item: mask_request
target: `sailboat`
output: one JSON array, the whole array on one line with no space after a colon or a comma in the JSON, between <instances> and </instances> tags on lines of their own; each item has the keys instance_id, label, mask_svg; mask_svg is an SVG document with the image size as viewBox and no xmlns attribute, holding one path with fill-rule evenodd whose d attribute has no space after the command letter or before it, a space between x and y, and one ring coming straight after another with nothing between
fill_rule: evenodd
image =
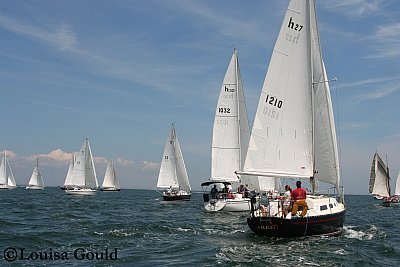
<instances>
[{"instance_id":1,"label":"sailboat","mask_svg":"<svg viewBox=\"0 0 400 267\"><path fill-rule=\"evenodd\" d=\"M39 169L38 158L36 160L36 164L34 168L30 179L27 186L26 185L26 189L43 190L44 188L44 184L43 179L41 173Z\"/></svg>"},{"instance_id":2,"label":"sailboat","mask_svg":"<svg viewBox=\"0 0 400 267\"><path fill-rule=\"evenodd\" d=\"M120 191L120 188L118 180L116 174L113 162L113 160L110 160L108 164L106 170L103 182L101 189L101 191Z\"/></svg>"},{"instance_id":3,"label":"sailboat","mask_svg":"<svg viewBox=\"0 0 400 267\"><path fill-rule=\"evenodd\" d=\"M281 200L268 198L264 204L254 198L250 215L247 221L249 228L258 235L280 237L339 234L342 230L346 212L343 195L343 189L340 185L340 173L338 152L333 111L326 70L322 59L314 0L291 0L289 5L274 48L260 97L252 130L247 154L243 170L238 174L272 177L284 179L310 180L313 189L312 194L307 194L306 201L308 209L302 218L299 213L292 217L291 212L286 213L282 211ZM316 195L317 180L335 186L325 195Z\"/></svg>"},{"instance_id":4,"label":"sailboat","mask_svg":"<svg viewBox=\"0 0 400 267\"><path fill-rule=\"evenodd\" d=\"M191 189L183 157L179 143L176 133L174 124L172 124L172 127L164 147L163 157L161 163L157 184L157 188L163 190L162 194L164 201L181 200L190 200L191 196Z\"/></svg>"},{"instance_id":5,"label":"sailboat","mask_svg":"<svg viewBox=\"0 0 400 267\"><path fill-rule=\"evenodd\" d=\"M379 156L377 152L374 155L372 162L371 169L369 184L369 192L375 199L381 200L386 197L390 197L390 182L389 169Z\"/></svg>"},{"instance_id":6,"label":"sailboat","mask_svg":"<svg viewBox=\"0 0 400 267\"><path fill-rule=\"evenodd\" d=\"M208 211L250 211L250 199L249 195L242 192L236 192L236 188L241 184L241 177L236 175L235 171L242 168L246 153L250 136L247 113L238 59L237 51L235 48L227 69L221 88L216 108L213 129L212 146L211 177L208 181L201 184L203 191L204 208ZM220 194L211 194L208 187L219 186Z\"/></svg>"},{"instance_id":7,"label":"sailboat","mask_svg":"<svg viewBox=\"0 0 400 267\"><path fill-rule=\"evenodd\" d=\"M98 187L98 183L96 175L95 167L90 146L88 138L87 140L86 138L78 153L76 154L71 175L71 177L66 177L70 180L65 191L67 194L80 195L94 195Z\"/></svg>"},{"instance_id":8,"label":"sailboat","mask_svg":"<svg viewBox=\"0 0 400 267\"><path fill-rule=\"evenodd\" d=\"M16 182L12 171L10 166L7 160L7 156L6 151L4 151L4 155L0 166L0 189L14 189L18 186L16 186Z\"/></svg>"}]
</instances>

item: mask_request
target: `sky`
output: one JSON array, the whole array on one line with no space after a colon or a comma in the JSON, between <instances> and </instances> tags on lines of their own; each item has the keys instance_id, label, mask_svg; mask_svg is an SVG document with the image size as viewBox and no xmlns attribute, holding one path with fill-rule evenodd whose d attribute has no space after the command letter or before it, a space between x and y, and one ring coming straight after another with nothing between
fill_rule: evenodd
<instances>
[{"instance_id":1,"label":"sky","mask_svg":"<svg viewBox=\"0 0 400 267\"><path fill-rule=\"evenodd\" d=\"M78 151L85 138L89 138L95 161L99 183L103 180L107 160L114 159L121 188L153 189L156 185L164 144L173 121L177 133L193 190L201 190L200 183L210 178L212 125L220 87L234 48L237 48L250 124L252 125L261 89L274 45L288 4L287 0L242 1L238 0L130 0L98 1L57 0L25 1L1 0L0 5L0 108L0 151L7 150L9 160L18 185L28 183L37 156L46 186L57 186L63 184L72 153ZM338 81L330 84L340 151L342 184L347 194L367 194L372 157L376 150L389 165L393 188L400 166L400 120L399 116L400 82L400 8L397 0L317 0L317 10L322 50L329 77Z\"/></svg>"}]
</instances>

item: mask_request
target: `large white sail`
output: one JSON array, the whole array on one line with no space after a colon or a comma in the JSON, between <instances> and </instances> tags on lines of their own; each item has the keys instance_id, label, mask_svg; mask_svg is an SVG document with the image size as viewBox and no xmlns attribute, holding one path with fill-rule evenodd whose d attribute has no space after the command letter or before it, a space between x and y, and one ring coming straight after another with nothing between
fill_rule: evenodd
<instances>
[{"instance_id":1,"label":"large white sail","mask_svg":"<svg viewBox=\"0 0 400 267\"><path fill-rule=\"evenodd\" d=\"M311 44L312 50L311 50L313 82L313 88L314 96L313 100L314 122L314 141L315 147L314 151L315 163L315 178L321 181L336 185L337 189L338 189L340 182L340 174L338 152L334 119L332 104L329 87L328 78L322 57L319 34L316 16L315 3L313 0L310 5Z\"/></svg>"},{"instance_id":2,"label":"large white sail","mask_svg":"<svg viewBox=\"0 0 400 267\"><path fill-rule=\"evenodd\" d=\"M44 184L42 176L40 170L39 171L38 158L36 161L36 164L33 171L30 179L28 183L28 186L44 187Z\"/></svg>"},{"instance_id":3,"label":"large white sail","mask_svg":"<svg viewBox=\"0 0 400 267\"><path fill-rule=\"evenodd\" d=\"M216 110L213 128L212 149L212 154L211 181L239 181L234 172L238 170L242 169L248 145L250 133L249 130L248 119L239 65L237 52L235 48L222 84Z\"/></svg>"},{"instance_id":4,"label":"large white sail","mask_svg":"<svg viewBox=\"0 0 400 267\"><path fill-rule=\"evenodd\" d=\"M274 48L264 83L257 109L244 168L244 173L256 175L276 177L289 177L308 178L313 176L313 170L312 109L312 88L310 58L310 29L307 17L309 10L307 1L291 1L288 8L276 43Z\"/></svg>"},{"instance_id":5,"label":"large white sail","mask_svg":"<svg viewBox=\"0 0 400 267\"><path fill-rule=\"evenodd\" d=\"M89 141L90 140L86 139L81 147L80 151L77 153L74 164L71 180L71 185L84 188L98 188L98 183L95 170L93 159L90 147Z\"/></svg>"},{"instance_id":6,"label":"large white sail","mask_svg":"<svg viewBox=\"0 0 400 267\"><path fill-rule=\"evenodd\" d=\"M120 189L119 183L117 178L114 166L112 159L108 164L106 170L102 186L102 188L109 188Z\"/></svg>"},{"instance_id":7,"label":"large white sail","mask_svg":"<svg viewBox=\"0 0 400 267\"><path fill-rule=\"evenodd\" d=\"M369 185L369 192L373 195L381 196L382 197L386 197L390 196L390 184L389 169L379 156L378 153L375 153L373 159L371 169Z\"/></svg>"}]
</instances>

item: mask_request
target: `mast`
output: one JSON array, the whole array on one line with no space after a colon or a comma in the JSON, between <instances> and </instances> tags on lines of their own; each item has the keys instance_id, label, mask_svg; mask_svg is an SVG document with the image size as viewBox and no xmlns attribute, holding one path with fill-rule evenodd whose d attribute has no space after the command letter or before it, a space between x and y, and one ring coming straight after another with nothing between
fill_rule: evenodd
<instances>
[{"instance_id":1,"label":"mast","mask_svg":"<svg viewBox=\"0 0 400 267\"><path fill-rule=\"evenodd\" d=\"M307 36L308 50L309 58L308 56L309 61L310 79L311 108L312 124L311 130L312 140L312 152L313 156L312 163L313 164L312 169L312 177L310 177L310 180L312 188L312 193L314 196L316 187L316 182L314 176L316 172L315 167L315 119L314 115L315 103L314 93L315 89L314 88L315 84L314 79L313 59L312 46L312 39L311 35L312 31L311 18L311 4L309 0L306 2L308 3L307 14L307 20L309 31Z\"/></svg>"},{"instance_id":2,"label":"mast","mask_svg":"<svg viewBox=\"0 0 400 267\"><path fill-rule=\"evenodd\" d=\"M237 117L238 125L237 129L238 133L239 155L239 166L241 170L242 168L242 157L241 152L242 154L241 141L241 128L240 111L240 107L239 88L238 69L238 61L237 52L236 48L234 48L235 60L235 70L236 90L236 96L237 102L236 100L237 110ZM241 179L238 180L241 182Z\"/></svg>"}]
</instances>

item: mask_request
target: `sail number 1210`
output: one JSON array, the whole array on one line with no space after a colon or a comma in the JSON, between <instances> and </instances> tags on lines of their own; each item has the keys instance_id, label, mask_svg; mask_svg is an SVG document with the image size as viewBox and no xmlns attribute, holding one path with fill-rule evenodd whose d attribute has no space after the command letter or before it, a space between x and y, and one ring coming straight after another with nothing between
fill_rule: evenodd
<instances>
[{"instance_id":1,"label":"sail number 1210","mask_svg":"<svg viewBox=\"0 0 400 267\"><path fill-rule=\"evenodd\" d=\"M266 99L266 103L267 103L273 106L278 108L282 108L283 102L284 101L280 100L273 96L267 95Z\"/></svg>"}]
</instances>

